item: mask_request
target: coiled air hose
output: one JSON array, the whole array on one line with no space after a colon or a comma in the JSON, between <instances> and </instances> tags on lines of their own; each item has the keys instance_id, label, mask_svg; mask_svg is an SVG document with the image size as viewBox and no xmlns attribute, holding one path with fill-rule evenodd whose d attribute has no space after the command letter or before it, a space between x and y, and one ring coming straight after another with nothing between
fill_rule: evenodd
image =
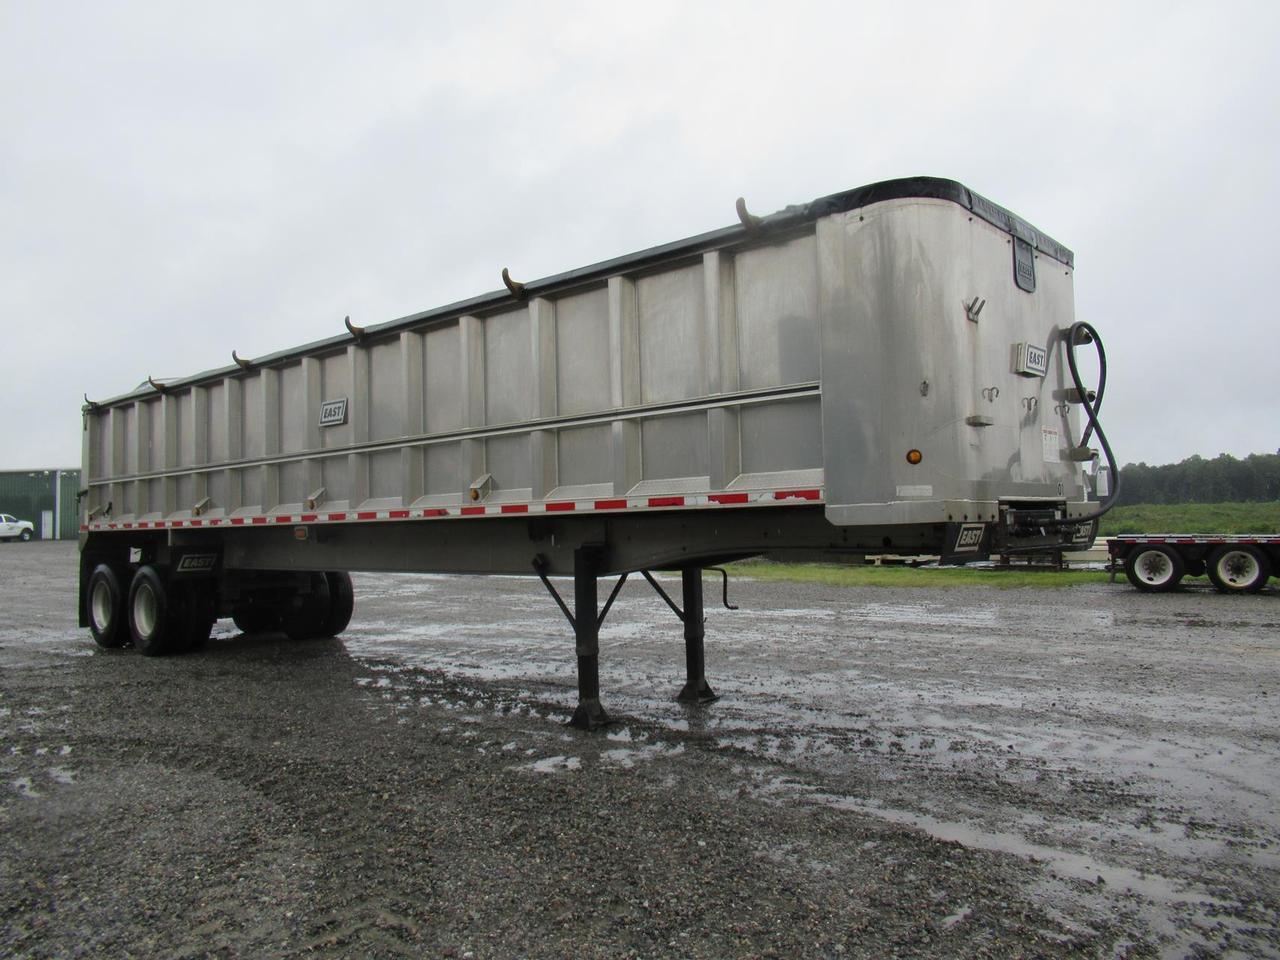
<instances>
[{"instance_id":1,"label":"coiled air hose","mask_svg":"<svg viewBox=\"0 0 1280 960\"><path fill-rule=\"evenodd\" d=\"M1066 356L1069 370L1078 399L1086 414L1087 424L1081 438L1080 447L1086 446L1091 436L1095 434L1106 458L1112 481L1108 496L1093 513L1053 521L1050 525L1060 527L1090 522L1099 519L1115 505L1121 489L1121 475L1112 450L1097 416L1103 400L1107 374L1107 359L1102 341L1096 330L1088 322L1076 321L1065 334ZM1076 347L1089 343L1095 344L1099 363L1098 386L1092 396L1084 386L1076 359Z\"/></svg>"}]
</instances>

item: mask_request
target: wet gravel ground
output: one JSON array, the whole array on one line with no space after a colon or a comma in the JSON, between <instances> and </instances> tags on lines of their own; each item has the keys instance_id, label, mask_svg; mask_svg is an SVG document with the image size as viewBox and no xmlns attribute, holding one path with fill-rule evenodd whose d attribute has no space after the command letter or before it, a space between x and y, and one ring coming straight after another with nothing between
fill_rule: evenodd
<instances>
[{"instance_id":1,"label":"wet gravel ground","mask_svg":"<svg viewBox=\"0 0 1280 960\"><path fill-rule=\"evenodd\" d=\"M670 701L684 679L680 625L642 581L626 586L602 634L601 687L617 725L591 735L564 727L575 700L573 646L567 627L536 579L357 576L357 616L343 639L294 643L276 635L243 637L223 621L205 652L160 660L96 648L74 621L74 544L0 545L0 956L31 957L592 957L1280 956L1280 591L1230 599L1198 586L1171 597L1142 596L1123 584L1004 591L856 589L734 581L735 612L714 609L708 580L708 676L722 701L693 710Z\"/></svg>"}]
</instances>

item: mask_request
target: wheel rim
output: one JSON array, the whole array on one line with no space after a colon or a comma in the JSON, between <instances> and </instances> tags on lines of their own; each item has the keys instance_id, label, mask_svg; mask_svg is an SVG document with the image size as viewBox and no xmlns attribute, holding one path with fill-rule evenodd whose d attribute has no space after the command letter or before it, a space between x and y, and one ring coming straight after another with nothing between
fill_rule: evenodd
<instances>
[{"instance_id":1,"label":"wheel rim","mask_svg":"<svg viewBox=\"0 0 1280 960\"><path fill-rule=\"evenodd\" d=\"M1137 558L1135 569L1140 579L1153 586L1162 586L1168 583L1173 579L1174 569L1171 559L1163 552L1151 550L1143 553Z\"/></svg>"},{"instance_id":2,"label":"wheel rim","mask_svg":"<svg viewBox=\"0 0 1280 960\"><path fill-rule=\"evenodd\" d=\"M1234 587L1245 587L1255 582L1259 575L1259 565L1256 557L1245 551L1232 550L1222 555L1216 565L1219 578L1228 585Z\"/></svg>"},{"instance_id":3,"label":"wheel rim","mask_svg":"<svg viewBox=\"0 0 1280 960\"><path fill-rule=\"evenodd\" d=\"M157 601L153 589L147 584L143 583L139 585L134 597L133 612L134 625L139 635L147 639L153 634L157 620Z\"/></svg>"},{"instance_id":4,"label":"wheel rim","mask_svg":"<svg viewBox=\"0 0 1280 960\"><path fill-rule=\"evenodd\" d=\"M100 633L105 633L110 625L113 610L111 591L105 582L99 581L94 587L91 597L91 610L94 627Z\"/></svg>"}]
</instances>

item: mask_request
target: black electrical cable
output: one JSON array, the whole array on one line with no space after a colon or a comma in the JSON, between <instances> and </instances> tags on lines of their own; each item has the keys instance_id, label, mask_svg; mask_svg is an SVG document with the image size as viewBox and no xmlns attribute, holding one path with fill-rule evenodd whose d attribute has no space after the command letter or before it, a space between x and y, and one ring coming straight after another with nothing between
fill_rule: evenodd
<instances>
[{"instance_id":1,"label":"black electrical cable","mask_svg":"<svg viewBox=\"0 0 1280 960\"><path fill-rule=\"evenodd\" d=\"M1088 322L1076 321L1069 329L1065 337L1068 366L1078 399L1086 413L1087 425L1081 439L1080 446L1085 446L1091 435L1095 434L1106 457L1112 482L1109 494L1095 512L1056 521L1051 525L1059 527L1091 522L1103 516L1116 504L1121 488L1121 475L1112 450L1098 419L1098 414L1104 394L1107 372L1107 360L1102 341L1096 330ZM1097 351L1099 362L1098 386L1091 399L1089 391L1085 389L1077 364L1075 352L1079 344L1093 343Z\"/></svg>"}]
</instances>

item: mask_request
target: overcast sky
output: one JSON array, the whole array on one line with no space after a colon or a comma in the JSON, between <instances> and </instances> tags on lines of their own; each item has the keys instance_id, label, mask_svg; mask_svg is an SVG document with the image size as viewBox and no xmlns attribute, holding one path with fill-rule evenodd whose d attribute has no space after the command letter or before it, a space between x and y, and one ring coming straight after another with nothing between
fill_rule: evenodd
<instances>
[{"instance_id":1,"label":"overcast sky","mask_svg":"<svg viewBox=\"0 0 1280 960\"><path fill-rule=\"evenodd\" d=\"M1280 5L1272 3L940 4L882 3L490 3L49 3L0 1L0 322L3 326L0 469L79 465L81 400L122 394L146 377L181 376L228 364L231 349L252 357L341 332L343 315L369 325L497 288L500 267L529 280L735 222L733 200L742 193L759 214L880 179L919 174L955 178L1027 219L1077 252L1076 311L1104 334L1111 366L1103 420L1121 462L1169 463L1193 454L1276 452L1277 313L1274 280L1280 200Z\"/></svg>"}]
</instances>

